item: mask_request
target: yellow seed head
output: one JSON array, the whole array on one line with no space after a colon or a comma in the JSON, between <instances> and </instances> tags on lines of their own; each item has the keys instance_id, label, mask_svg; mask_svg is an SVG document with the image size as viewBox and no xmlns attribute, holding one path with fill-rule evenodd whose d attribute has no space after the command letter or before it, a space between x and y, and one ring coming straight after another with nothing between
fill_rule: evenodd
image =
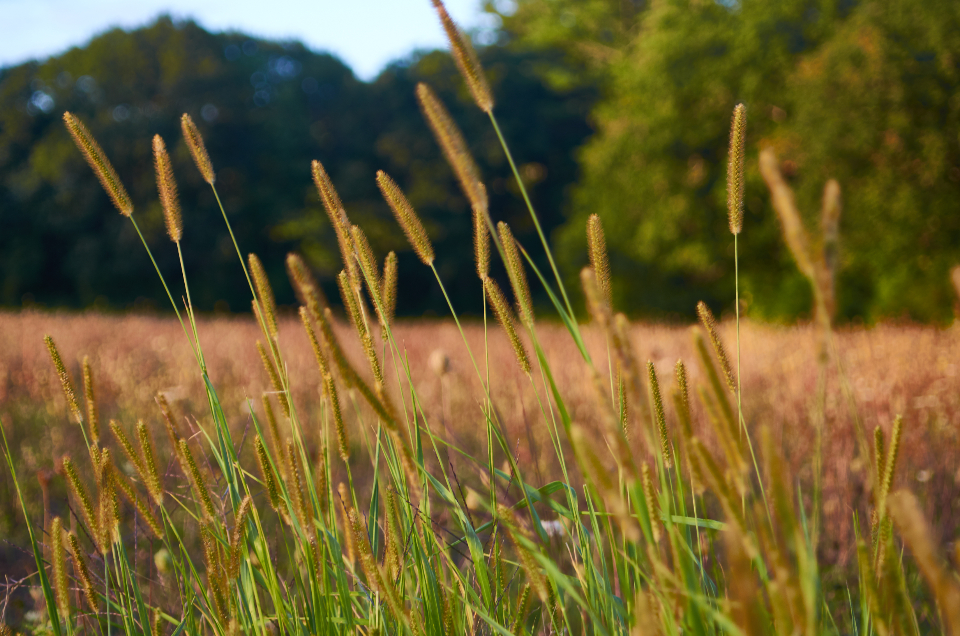
<instances>
[{"instance_id":1,"label":"yellow seed head","mask_svg":"<svg viewBox=\"0 0 960 636\"><path fill-rule=\"evenodd\" d=\"M617 395L620 417L620 424L623 435L627 439L629 432L629 407L626 392L626 384L623 375L621 363L617 362L617 369L616 383L617 389Z\"/></svg>"},{"instance_id":2,"label":"yellow seed head","mask_svg":"<svg viewBox=\"0 0 960 636\"><path fill-rule=\"evenodd\" d=\"M123 429L121 423L115 420L111 420L109 426L115 438L134 467L142 482L147 483L146 470L141 459L135 450L129 438Z\"/></svg>"},{"instance_id":3,"label":"yellow seed head","mask_svg":"<svg viewBox=\"0 0 960 636\"><path fill-rule=\"evenodd\" d=\"M502 327L507 334L521 368L526 374L530 374L530 366L526 351L515 328L513 315L505 298L499 287L491 278L487 277L483 281L489 303Z\"/></svg>"},{"instance_id":4,"label":"yellow seed head","mask_svg":"<svg viewBox=\"0 0 960 636\"><path fill-rule=\"evenodd\" d=\"M136 428L145 470L145 482L147 489L157 506L162 505L163 493L154 455L152 440L148 429L142 420L139 420Z\"/></svg>"},{"instance_id":5,"label":"yellow seed head","mask_svg":"<svg viewBox=\"0 0 960 636\"><path fill-rule=\"evenodd\" d=\"M684 362L678 359L675 368L675 373L676 385L675 390L676 400L675 400L678 412L678 417L684 430L685 435L692 435L690 418L688 386L686 372Z\"/></svg>"},{"instance_id":6,"label":"yellow seed head","mask_svg":"<svg viewBox=\"0 0 960 636\"><path fill-rule=\"evenodd\" d=\"M876 470L875 479L875 496L879 496L880 489L885 475L885 463L886 459L885 450L885 440L882 428L878 425L874 431L875 453L875 466Z\"/></svg>"},{"instance_id":7,"label":"yellow seed head","mask_svg":"<svg viewBox=\"0 0 960 636\"><path fill-rule=\"evenodd\" d=\"M728 213L729 225L731 233L737 235L742 231L743 213L746 116L744 104L738 104L734 110L731 126L727 178Z\"/></svg>"},{"instance_id":8,"label":"yellow seed head","mask_svg":"<svg viewBox=\"0 0 960 636\"><path fill-rule=\"evenodd\" d=\"M338 395L333 377L329 374L324 377L324 388L334 419L335 427L337 435L339 454L343 461L348 462L350 455L350 448L348 436L342 416Z\"/></svg>"},{"instance_id":9,"label":"yellow seed head","mask_svg":"<svg viewBox=\"0 0 960 636\"><path fill-rule=\"evenodd\" d=\"M83 154L87 162L94 171L111 200L122 215L129 217L133 214L133 205L119 177L103 151L81 121L75 116L69 112L64 112L64 121L68 131Z\"/></svg>"},{"instance_id":10,"label":"yellow seed head","mask_svg":"<svg viewBox=\"0 0 960 636\"><path fill-rule=\"evenodd\" d=\"M898 415L895 419L886 460L884 463L884 472L878 504L882 512L885 503L885 500L892 486L895 474L902 434L902 416Z\"/></svg>"},{"instance_id":11,"label":"yellow seed head","mask_svg":"<svg viewBox=\"0 0 960 636\"><path fill-rule=\"evenodd\" d=\"M318 161L314 160L311 165L314 182L329 217L334 226L341 226L345 224L346 220L343 204L328 174L322 164Z\"/></svg>"},{"instance_id":12,"label":"yellow seed head","mask_svg":"<svg viewBox=\"0 0 960 636\"><path fill-rule=\"evenodd\" d=\"M659 383L653 362L648 360L647 365L650 388L655 419L660 443L660 449L664 465L669 468L672 464L672 457L668 433L666 428L665 413Z\"/></svg>"},{"instance_id":13,"label":"yellow seed head","mask_svg":"<svg viewBox=\"0 0 960 636\"><path fill-rule=\"evenodd\" d=\"M165 222L168 234L174 243L179 243L182 237L182 220L176 185L170 159L164 141L159 135L154 135L153 146L156 176L159 198L163 209Z\"/></svg>"},{"instance_id":14,"label":"yellow seed head","mask_svg":"<svg viewBox=\"0 0 960 636\"><path fill-rule=\"evenodd\" d=\"M276 481L276 477L267 454L265 446L261 437L257 436L255 442L256 453L264 484L267 490L271 507L275 510L280 510L280 502L279 489Z\"/></svg>"},{"instance_id":15,"label":"yellow seed head","mask_svg":"<svg viewBox=\"0 0 960 636\"><path fill-rule=\"evenodd\" d=\"M112 477L112 483L119 488L121 492L127 499L137 510L141 518L157 539L161 539L165 536L159 521L158 521L145 500L138 496L134 488L124 476L114 470Z\"/></svg>"},{"instance_id":16,"label":"yellow seed head","mask_svg":"<svg viewBox=\"0 0 960 636\"><path fill-rule=\"evenodd\" d=\"M69 457L65 456L62 461L63 472L72 491L80 506L81 511L86 522L91 532L92 536L99 537L97 518L95 516L91 498L83 484L80 480L72 461Z\"/></svg>"},{"instance_id":17,"label":"yellow seed head","mask_svg":"<svg viewBox=\"0 0 960 636\"><path fill-rule=\"evenodd\" d=\"M272 386L277 395L278 399L286 417L290 418L290 408L286 393L281 382L280 377L267 351L261 342L257 341L256 345L261 358L262 362L270 380Z\"/></svg>"},{"instance_id":18,"label":"yellow seed head","mask_svg":"<svg viewBox=\"0 0 960 636\"><path fill-rule=\"evenodd\" d=\"M760 171L771 193L772 202L780 220L786 242L800 271L811 281L815 281L816 273L811 255L808 236L798 212L792 190L782 176L777 159L772 149L766 148L760 154Z\"/></svg>"},{"instance_id":19,"label":"yellow seed head","mask_svg":"<svg viewBox=\"0 0 960 636\"><path fill-rule=\"evenodd\" d=\"M650 519L654 542L659 542L661 536L660 523L660 508L658 504L658 498L654 487L650 469L645 461L641 467L641 478L645 502Z\"/></svg>"},{"instance_id":20,"label":"yellow seed head","mask_svg":"<svg viewBox=\"0 0 960 636\"><path fill-rule=\"evenodd\" d=\"M278 331L276 317L276 308L275 297L263 264L256 254L251 253L248 257L248 261L261 310L263 314L261 317L271 338L276 341L278 337Z\"/></svg>"},{"instance_id":21,"label":"yellow seed head","mask_svg":"<svg viewBox=\"0 0 960 636\"><path fill-rule=\"evenodd\" d=\"M396 310L398 280L397 257L395 252L390 251L385 258L383 269L382 284L382 294L384 317L386 325L392 325Z\"/></svg>"},{"instance_id":22,"label":"yellow seed head","mask_svg":"<svg viewBox=\"0 0 960 636\"><path fill-rule=\"evenodd\" d=\"M346 272L341 271L338 280L343 301L351 317L374 376L378 394L384 385L382 371L371 336L359 308L358 300L350 286Z\"/></svg>"},{"instance_id":23,"label":"yellow seed head","mask_svg":"<svg viewBox=\"0 0 960 636\"><path fill-rule=\"evenodd\" d=\"M81 409L71 381L58 350L51 336L47 335L44 340L62 386L69 407L77 422L81 423L83 418Z\"/></svg>"},{"instance_id":24,"label":"yellow seed head","mask_svg":"<svg viewBox=\"0 0 960 636\"><path fill-rule=\"evenodd\" d=\"M289 278L297 295L299 302L313 314L320 312L321 308L327 304L326 300L321 289L315 280L306 264L300 255L295 253L288 253L286 260L286 264Z\"/></svg>"},{"instance_id":25,"label":"yellow seed head","mask_svg":"<svg viewBox=\"0 0 960 636\"><path fill-rule=\"evenodd\" d=\"M479 60L469 38L455 23L449 15L444 6L442 0L433 0L434 7L440 19L450 45L452 56L459 71L466 83L474 100L480 109L488 113L492 111L494 104L490 88Z\"/></svg>"},{"instance_id":26,"label":"yellow seed head","mask_svg":"<svg viewBox=\"0 0 960 636\"><path fill-rule=\"evenodd\" d=\"M352 521L349 514L350 496L346 485L342 481L338 485L338 493L341 505L337 508L341 511L341 518L343 525L343 534L345 554L346 558L351 564L355 563L356 559L353 537Z\"/></svg>"},{"instance_id":27,"label":"yellow seed head","mask_svg":"<svg viewBox=\"0 0 960 636\"><path fill-rule=\"evenodd\" d=\"M523 321L528 327L532 327L534 323L534 316L530 292L519 250L518 244L514 238L508 225L501 221L498 225L498 231L500 239L506 258L505 263L517 303L520 315Z\"/></svg>"},{"instance_id":28,"label":"yellow seed head","mask_svg":"<svg viewBox=\"0 0 960 636\"><path fill-rule=\"evenodd\" d=\"M424 264L430 266L435 258L433 248L428 235L415 211L397 184L383 171L377 171L377 182L382 194L392 210L397 221L403 230L417 255Z\"/></svg>"},{"instance_id":29,"label":"yellow seed head","mask_svg":"<svg viewBox=\"0 0 960 636\"><path fill-rule=\"evenodd\" d=\"M215 510L206 485L192 454L186 440L182 439L178 442L180 450L179 457L182 469L190 478L197 496L200 501L205 517L209 520L217 519Z\"/></svg>"},{"instance_id":30,"label":"yellow seed head","mask_svg":"<svg viewBox=\"0 0 960 636\"><path fill-rule=\"evenodd\" d=\"M228 577L234 579L239 575L241 560L242 560L244 543L246 535L246 524L252 508L252 497L248 494L243 500L235 515L235 524L233 532L231 536L230 555L228 566Z\"/></svg>"},{"instance_id":31,"label":"yellow seed head","mask_svg":"<svg viewBox=\"0 0 960 636\"><path fill-rule=\"evenodd\" d=\"M490 260L490 242L489 229L486 218L487 214L486 210L474 208L473 213L474 246L476 265L478 275L481 281L488 276Z\"/></svg>"},{"instance_id":32,"label":"yellow seed head","mask_svg":"<svg viewBox=\"0 0 960 636\"><path fill-rule=\"evenodd\" d=\"M180 437L179 427L167 400L164 394L158 393L155 398L155 400L160 408L166 430L174 452L176 453L178 449L178 441Z\"/></svg>"},{"instance_id":33,"label":"yellow seed head","mask_svg":"<svg viewBox=\"0 0 960 636\"><path fill-rule=\"evenodd\" d=\"M713 315L708 306L701 300L697 306L697 311L703 326L708 333L710 339L724 375L728 386L731 392L735 394L737 383L731 366L721 339L717 330L717 324Z\"/></svg>"},{"instance_id":34,"label":"yellow seed head","mask_svg":"<svg viewBox=\"0 0 960 636\"><path fill-rule=\"evenodd\" d=\"M304 491L304 480L302 475L301 458L299 452L292 439L287 439L286 451L289 464L288 469L293 478L293 490L295 510L298 518L302 527L306 527L310 518L307 512Z\"/></svg>"},{"instance_id":35,"label":"yellow seed head","mask_svg":"<svg viewBox=\"0 0 960 636\"><path fill-rule=\"evenodd\" d=\"M86 599L91 611L96 613L98 608L97 603L96 589L93 584L93 580L88 566L83 556L83 552L79 543L77 536L71 532L68 535L68 541L73 557L76 574L79 579Z\"/></svg>"},{"instance_id":36,"label":"yellow seed head","mask_svg":"<svg viewBox=\"0 0 960 636\"><path fill-rule=\"evenodd\" d=\"M588 250L590 263L596 275L598 287L603 299L612 309L611 278L609 261L603 227L598 215L593 214L588 218L587 227Z\"/></svg>"},{"instance_id":37,"label":"yellow seed head","mask_svg":"<svg viewBox=\"0 0 960 636\"><path fill-rule=\"evenodd\" d=\"M202 137L191 117L187 114L183 114L181 120L181 127L183 136L192 157L203 178L208 184L213 185L215 178L215 174Z\"/></svg>"},{"instance_id":38,"label":"yellow seed head","mask_svg":"<svg viewBox=\"0 0 960 636\"><path fill-rule=\"evenodd\" d=\"M370 298L378 312L383 305L382 288L377 264L368 240L362 229L357 226L352 226L351 231L355 253L361 269L361 276L367 287Z\"/></svg>"},{"instance_id":39,"label":"yellow seed head","mask_svg":"<svg viewBox=\"0 0 960 636\"><path fill-rule=\"evenodd\" d=\"M101 452L100 458L101 462L98 468L100 475L98 482L100 487L98 505L99 522L98 527L100 533L99 540L101 553L105 555L110 552L112 544L118 537L119 503L116 496L114 471L109 448L104 448Z\"/></svg>"},{"instance_id":40,"label":"yellow seed head","mask_svg":"<svg viewBox=\"0 0 960 636\"><path fill-rule=\"evenodd\" d=\"M281 465L286 465L286 460L277 421L270 401L270 397L268 393L262 394L262 402L270 436L273 447L279 456Z\"/></svg>"},{"instance_id":41,"label":"yellow seed head","mask_svg":"<svg viewBox=\"0 0 960 636\"><path fill-rule=\"evenodd\" d=\"M53 553L53 578L55 594L58 608L63 618L69 621L70 605L68 582L65 553L63 541L63 529L60 517L54 517L51 523L50 530Z\"/></svg>"},{"instance_id":42,"label":"yellow seed head","mask_svg":"<svg viewBox=\"0 0 960 636\"><path fill-rule=\"evenodd\" d=\"M417 87L417 95L421 108L430 127L448 162L459 180L462 189L473 209L488 210L487 194L482 185L479 171L460 131L441 102L427 85L420 83Z\"/></svg>"},{"instance_id":43,"label":"yellow seed head","mask_svg":"<svg viewBox=\"0 0 960 636\"><path fill-rule=\"evenodd\" d=\"M84 394L86 406L87 421L91 438L91 442L94 446L99 443L99 423L98 410L95 397L95 389L91 365L87 356L85 356L82 363Z\"/></svg>"}]
</instances>

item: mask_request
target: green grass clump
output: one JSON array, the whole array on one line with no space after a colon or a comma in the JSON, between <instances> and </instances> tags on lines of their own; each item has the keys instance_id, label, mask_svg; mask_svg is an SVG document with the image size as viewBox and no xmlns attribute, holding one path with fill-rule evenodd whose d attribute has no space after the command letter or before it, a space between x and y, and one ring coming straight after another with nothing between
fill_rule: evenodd
<instances>
[{"instance_id":1,"label":"green grass clump","mask_svg":"<svg viewBox=\"0 0 960 636\"><path fill-rule=\"evenodd\" d=\"M872 519L866 536L858 539L858 577L845 606L828 605L817 559L818 496L807 508L766 428L748 428L741 412L739 345L736 379L707 308L701 308L714 354L699 327L693 331L701 382L691 384L703 408L692 409L686 366L678 361L672 388L662 387L654 365L637 360L625 317L612 306L600 218L590 218L594 267L582 275L591 316L606 342L607 364L590 359L560 274L545 276L503 223L497 228L482 202L474 206L478 246L491 240L505 264L520 311L517 325L500 288L487 277L487 262L477 263L483 289L512 343L538 403L564 479L537 485L517 462L490 391L489 373L463 338L484 391L476 399L487 443L485 456L472 457L438 434L426 416L403 347L391 334L396 269L391 257L382 273L360 229L351 224L319 162L317 184L343 239L340 290L370 367L369 375L353 368L331 326L329 308L299 257L287 259L303 307L299 313L318 362L324 401L319 413L301 413L293 399L270 286L260 259L250 255L252 308L264 338L256 343L274 393L263 397L263 421L250 403L251 439L235 439L206 365L188 292L182 308L171 299L190 342L210 407L210 423L188 436L165 400L159 401L170 443L161 450L142 423L137 426L137 448L117 421L109 426L137 477L131 482L97 432L96 399L88 364L84 366L86 409L81 409L52 338L46 341L90 457L63 460L76 511L69 523L55 517L46 529L27 522L47 614L36 633L213 634L788 634L841 633L840 623L862 634L918 633L932 621L917 615L894 529L917 557L947 633L960 634L960 585L940 560L915 498L893 489L902 424L898 419L887 451L882 433L875 435ZM554 367L539 342L526 280L527 266L548 294L583 357L596 399L597 428L575 421L554 381ZM381 176L381 186L426 266L436 271L428 240L397 184ZM185 117L186 140L215 194L214 175L197 128ZM345 430L341 406L358 410L358 430ZM469 41L450 26L463 59L473 64ZM22 505L20 485L4 432L4 452ZM354 486L354 471L372 473L369 490ZM692 413L703 411L710 425L694 427ZM334 484L335 463L345 468L346 482ZM460 138L449 120L439 135ZM476 196L483 185L467 181L463 188ZM172 174L166 165L159 177L171 186ZM481 104L497 127L490 100ZM380 342L371 326L379 316Z\"/></svg>"}]
</instances>

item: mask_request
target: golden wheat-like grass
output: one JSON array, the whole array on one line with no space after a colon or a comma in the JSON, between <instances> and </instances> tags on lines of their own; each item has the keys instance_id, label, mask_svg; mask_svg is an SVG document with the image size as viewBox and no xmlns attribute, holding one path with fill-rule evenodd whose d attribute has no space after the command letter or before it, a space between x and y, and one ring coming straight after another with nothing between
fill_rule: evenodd
<instances>
[{"instance_id":1,"label":"golden wheat-like grass","mask_svg":"<svg viewBox=\"0 0 960 636\"><path fill-rule=\"evenodd\" d=\"M597 214L591 214L587 222L587 238L589 261L596 275L599 290L607 304L612 308L611 287L611 275L605 237L601 221Z\"/></svg>"},{"instance_id":2,"label":"golden wheat-like grass","mask_svg":"<svg viewBox=\"0 0 960 636\"><path fill-rule=\"evenodd\" d=\"M469 38L456 24L450 16L441 0L433 0L433 4L449 42L453 59L460 73L463 77L474 100L480 109L488 113L492 111L494 103L490 87L476 53Z\"/></svg>"},{"instance_id":3,"label":"golden wheat-like grass","mask_svg":"<svg viewBox=\"0 0 960 636\"><path fill-rule=\"evenodd\" d=\"M118 175L104 152L82 122L76 116L69 112L65 112L63 117L67 130L91 167L115 206L122 215L129 217L133 214L133 204Z\"/></svg>"},{"instance_id":4,"label":"golden wheat-like grass","mask_svg":"<svg viewBox=\"0 0 960 636\"><path fill-rule=\"evenodd\" d=\"M448 162L453 169L464 193L470 202L473 209L488 210L488 202L486 190L482 185L479 170L467 146L462 134L443 105L429 86L420 82L417 87L417 95L421 108L428 123Z\"/></svg>"},{"instance_id":5,"label":"golden wheat-like grass","mask_svg":"<svg viewBox=\"0 0 960 636\"><path fill-rule=\"evenodd\" d=\"M487 276L483 281L488 301L507 336L522 370L526 374L530 374L530 363L524 346L518 335L514 322L513 316L505 297L496 282Z\"/></svg>"},{"instance_id":6,"label":"golden wheat-like grass","mask_svg":"<svg viewBox=\"0 0 960 636\"><path fill-rule=\"evenodd\" d=\"M385 323L385 327L392 324L396 313L398 278L398 267L397 256L394 251L390 251L385 258L383 268L381 291L383 306L383 318Z\"/></svg>"},{"instance_id":7,"label":"golden wheat-like grass","mask_svg":"<svg viewBox=\"0 0 960 636\"><path fill-rule=\"evenodd\" d=\"M203 139L199 131L191 117L186 113L181 116L181 127L183 138L194 161L203 178L208 184L213 185L215 181L215 173Z\"/></svg>"},{"instance_id":8,"label":"golden wheat-like grass","mask_svg":"<svg viewBox=\"0 0 960 636\"><path fill-rule=\"evenodd\" d=\"M276 306L275 297L263 264L256 254L250 253L248 257L248 262L253 279L254 285L262 314L261 318L271 338L276 342L278 335L276 316Z\"/></svg>"},{"instance_id":9,"label":"golden wheat-like grass","mask_svg":"<svg viewBox=\"0 0 960 636\"><path fill-rule=\"evenodd\" d=\"M534 315L530 291L518 245L508 225L501 221L498 225L498 233L505 256L505 263L521 318L528 328L532 328L534 321Z\"/></svg>"},{"instance_id":10,"label":"golden wheat-like grass","mask_svg":"<svg viewBox=\"0 0 960 636\"><path fill-rule=\"evenodd\" d=\"M738 104L734 110L731 126L727 178L727 200L729 227L732 234L737 235L742 231L743 217L745 145L746 131L746 110L744 104Z\"/></svg>"},{"instance_id":11,"label":"golden wheat-like grass","mask_svg":"<svg viewBox=\"0 0 960 636\"><path fill-rule=\"evenodd\" d=\"M719 362L727 384L732 393L736 395L737 389L737 382L718 331L716 320L706 303L699 301L697 307L697 312L702 325L707 332L716 355Z\"/></svg>"},{"instance_id":12,"label":"golden wheat-like grass","mask_svg":"<svg viewBox=\"0 0 960 636\"><path fill-rule=\"evenodd\" d=\"M433 248L428 235L415 211L395 181L382 171L377 171L377 182L382 194L392 210L397 221L403 230L419 259L427 266L432 265L435 257Z\"/></svg>"},{"instance_id":13,"label":"golden wheat-like grass","mask_svg":"<svg viewBox=\"0 0 960 636\"><path fill-rule=\"evenodd\" d=\"M183 225L176 184L169 155L164 142L160 135L154 135L153 142L154 160L158 193L163 211L166 228L169 236L173 242L178 243L182 240Z\"/></svg>"}]
</instances>

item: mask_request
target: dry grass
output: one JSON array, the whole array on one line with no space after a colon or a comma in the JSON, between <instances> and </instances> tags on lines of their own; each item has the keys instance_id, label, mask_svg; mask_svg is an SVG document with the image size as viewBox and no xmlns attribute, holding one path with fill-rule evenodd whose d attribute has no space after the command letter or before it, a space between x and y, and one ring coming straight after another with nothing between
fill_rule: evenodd
<instances>
[{"instance_id":1,"label":"dry grass","mask_svg":"<svg viewBox=\"0 0 960 636\"><path fill-rule=\"evenodd\" d=\"M191 353L178 323L170 318L24 312L0 314L0 414L10 436L15 430L26 475L53 468L60 455L83 448L78 429L69 422L66 403L42 341L43 334L53 334L76 383L83 355L91 356L103 419L119 418L130 428L138 417L155 426L156 436L162 435L154 395L162 390L185 421L205 423L208 411L202 386L197 380ZM870 329L854 328L838 332L837 343L859 415L869 434L877 424L888 430L896 413L903 413L906 424L897 482L916 492L927 515L946 541L960 521L960 444L960 380L955 356L960 332L913 325L885 325ZM812 327L781 328L745 323L742 329L744 413L751 430L768 424L806 494L811 489L810 463L814 442L812 419L816 381L816 336ZM486 447L478 399L483 389L453 322L398 322L395 333L408 358L428 424L474 457ZM865 511L870 497L864 472L870 465L858 457L851 406L834 371L828 380L823 488L824 533L821 548L827 561L844 567L855 559L853 511ZM252 424L245 406L249 399L260 412L260 395L270 387L254 344L261 332L248 318L205 318L197 324L209 369L238 440ZM493 323L489 331L492 393L520 462L534 469L532 476L542 483L559 477L538 398L545 399L543 382L533 392L501 330ZM573 420L592 428L596 419L595 394L574 345L562 325L540 325L538 332ZM307 426L319 423L320 377L300 322L288 315L279 320L280 340L285 349L295 405ZM637 324L633 334L640 360L652 360L665 387L671 384L676 358L687 360L693 386L699 381L687 327ZM346 325L339 325L339 334L357 368L366 367L358 341ZM480 323L465 328L474 353L482 357L484 332ZM596 360L606 360L598 334L587 328L587 344ZM357 427L356 407L363 401L345 396L344 412L350 427ZM395 380L398 369L389 355L384 374ZM733 344L733 324L721 325L722 338ZM12 519L13 500L0 501L6 519ZM702 412L693 413L702 431L709 430ZM360 433L351 433L355 453L361 450ZM445 372L438 373L444 355L450 360ZM454 452L450 458L456 468L462 460Z\"/></svg>"}]
</instances>

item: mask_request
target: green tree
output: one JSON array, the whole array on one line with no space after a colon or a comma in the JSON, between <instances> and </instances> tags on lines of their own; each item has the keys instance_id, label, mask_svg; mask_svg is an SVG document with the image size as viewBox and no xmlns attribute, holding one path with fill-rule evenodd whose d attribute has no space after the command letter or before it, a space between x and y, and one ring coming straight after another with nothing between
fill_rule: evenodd
<instances>
[{"instance_id":1,"label":"green tree","mask_svg":"<svg viewBox=\"0 0 960 636\"><path fill-rule=\"evenodd\" d=\"M753 316L785 320L810 311L810 294L781 242L779 228L755 162L760 146L774 145L813 229L824 182L835 176L844 192L839 300L842 317L909 316L927 321L946 318L952 306L947 269L960 259L960 149L956 140L960 118L960 6L952 2L793 0L773 3L751 0L729 3L660 0L627 15L621 9L637 5L614 1L520 0L516 14L504 17L507 30L528 46L560 46L601 84L604 96L591 115L598 131L580 153L582 175L567 209L569 220L556 236L570 276L585 262L584 224L589 213L598 212L607 228L615 271L623 274L614 282L618 305L632 311L659 314L690 314L698 297L723 307L732 305L732 238L726 229L724 169L730 113L738 101L748 107L748 161L746 215L741 245L741 290Z\"/></svg>"}]
</instances>

